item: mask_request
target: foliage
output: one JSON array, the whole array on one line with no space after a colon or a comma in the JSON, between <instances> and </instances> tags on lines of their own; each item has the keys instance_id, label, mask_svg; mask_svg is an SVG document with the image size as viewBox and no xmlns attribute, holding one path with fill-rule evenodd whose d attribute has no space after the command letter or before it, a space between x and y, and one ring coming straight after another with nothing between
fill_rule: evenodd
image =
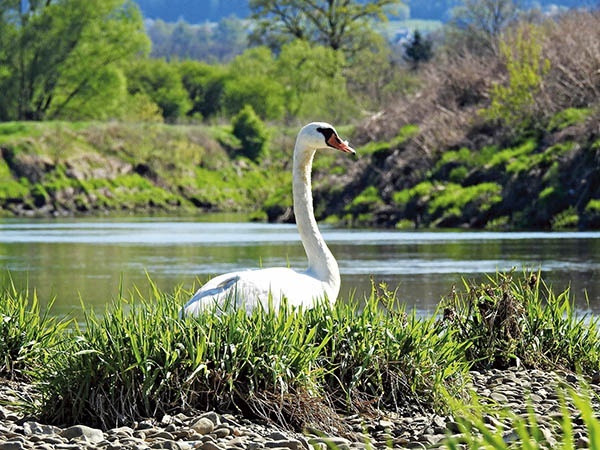
<instances>
[{"instance_id":1,"label":"foliage","mask_svg":"<svg viewBox=\"0 0 600 450\"><path fill-rule=\"evenodd\" d=\"M180 19L176 22L168 23L160 19L155 20L147 24L147 32L153 43L150 56L156 58L204 61L210 63L218 63L227 62L237 55L242 53L248 48L248 40L246 30L247 24L242 20L234 16L228 16L219 20L215 27L210 23L201 23L194 25Z\"/></svg>"},{"instance_id":2,"label":"foliage","mask_svg":"<svg viewBox=\"0 0 600 450\"><path fill-rule=\"evenodd\" d=\"M567 108L557 113L552 117L550 118L548 126L549 130L554 131L559 131L573 125L581 124L591 116L592 112L590 108Z\"/></svg>"},{"instance_id":3,"label":"foliage","mask_svg":"<svg viewBox=\"0 0 600 450\"><path fill-rule=\"evenodd\" d=\"M336 2L319 0L315 1L292 0L284 2L277 0L250 0L249 5L257 25L253 38L257 42L265 43L275 47L295 39L306 41L325 46L335 50L340 50L349 55L361 47L361 40L366 30L370 29L370 20L376 19L385 20L385 8L399 3L399 0L379 0L363 3L353 0L342 2Z\"/></svg>"},{"instance_id":4,"label":"foliage","mask_svg":"<svg viewBox=\"0 0 600 450\"><path fill-rule=\"evenodd\" d=\"M0 73L0 89L3 93L0 108L0 120L38 120L61 117L80 108L79 117L100 117L104 115L115 115L124 101L121 65L136 55L148 49L148 41L143 31L142 19L138 9L132 2L120 0L93 0L82 2L75 0L63 0L59 2L31 2L28 8L22 8L19 2L4 2L3 12L0 16L0 41L3 50L0 54L0 66L7 69Z\"/></svg>"},{"instance_id":5,"label":"foliage","mask_svg":"<svg viewBox=\"0 0 600 450\"><path fill-rule=\"evenodd\" d=\"M405 44L404 49L404 58L412 65L413 69L417 69L420 64L428 61L432 58L433 54L432 48L433 44L431 40L423 37L419 30L415 30L410 41Z\"/></svg>"},{"instance_id":6,"label":"foliage","mask_svg":"<svg viewBox=\"0 0 600 450\"><path fill-rule=\"evenodd\" d=\"M467 45L470 50L476 53L496 52L501 33L518 18L519 10L519 3L514 0L462 0L459 5L452 10L451 14L449 42L457 48L461 47L461 42Z\"/></svg>"},{"instance_id":7,"label":"foliage","mask_svg":"<svg viewBox=\"0 0 600 450\"><path fill-rule=\"evenodd\" d=\"M365 221L365 219L370 217L377 209L383 205L379 192L375 186L369 186L353 199L352 202L345 207L345 212L350 215L352 224L358 224Z\"/></svg>"},{"instance_id":8,"label":"foliage","mask_svg":"<svg viewBox=\"0 0 600 450\"><path fill-rule=\"evenodd\" d=\"M543 369L560 368L576 372L592 372L600 368L600 353L597 346L599 337L598 318L577 315L568 289L557 295L542 280L539 273L523 273L523 277L517 278L514 272L497 274L478 286L464 281L464 291L454 290L450 296L441 303L444 310L444 321L449 330L455 331L458 342L471 342L467 350L467 358L473 362L475 368L504 368L517 365L526 367Z\"/></svg>"},{"instance_id":9,"label":"foliage","mask_svg":"<svg viewBox=\"0 0 600 450\"><path fill-rule=\"evenodd\" d=\"M487 223L490 209L495 205L502 201L501 193L502 187L496 183L486 182L475 185L465 186L450 182L444 183L433 183L429 181L424 181L411 188L393 193L393 200L401 209L405 215L417 224L425 223L442 224L446 226L456 226L468 221L478 221L478 223Z\"/></svg>"},{"instance_id":10,"label":"foliage","mask_svg":"<svg viewBox=\"0 0 600 450\"><path fill-rule=\"evenodd\" d=\"M235 115L246 105L250 105L263 120L270 120L281 119L285 113L284 88L273 74L275 63L273 54L266 47L258 47L249 50L233 60L229 66L229 77L224 86L222 110L229 116Z\"/></svg>"},{"instance_id":11,"label":"foliage","mask_svg":"<svg viewBox=\"0 0 600 450\"><path fill-rule=\"evenodd\" d=\"M239 139L241 144L241 154L256 162L264 156L267 149L269 136L265 125L256 114L251 105L247 105L232 119L233 135Z\"/></svg>"},{"instance_id":12,"label":"foliage","mask_svg":"<svg viewBox=\"0 0 600 450\"><path fill-rule=\"evenodd\" d=\"M517 31L512 41L504 40L500 42L500 51L504 58L508 75L508 85L495 84L491 92L491 104L483 113L488 119L501 121L509 127L515 130L520 130L535 125L536 103L536 96L541 88L544 75L548 72L550 61L541 59L541 45L539 41L539 32L532 26L520 26Z\"/></svg>"},{"instance_id":13,"label":"foliage","mask_svg":"<svg viewBox=\"0 0 600 450\"><path fill-rule=\"evenodd\" d=\"M284 88L283 97L285 108L285 115L287 119L313 117L317 114L322 117L327 117L330 122L340 123L348 119L355 109L348 97L346 78L341 69L346 62L342 54L324 46L314 45L304 41L298 40L283 46L277 59L274 74Z\"/></svg>"},{"instance_id":14,"label":"foliage","mask_svg":"<svg viewBox=\"0 0 600 450\"><path fill-rule=\"evenodd\" d=\"M196 61L188 60L180 63L178 68L183 86L187 92L188 97L191 102L191 106L186 115L197 118L209 118L214 117L220 113L223 105L223 96L226 82L229 76L227 68L217 65L211 65Z\"/></svg>"},{"instance_id":15,"label":"foliage","mask_svg":"<svg viewBox=\"0 0 600 450\"><path fill-rule=\"evenodd\" d=\"M128 86L129 93L133 95L139 94L147 97L153 101L160 109L163 117L167 122L174 122L179 118L185 115L191 108L190 98L182 83L181 77L176 67L163 60L151 59L141 59L131 63L127 68Z\"/></svg>"}]
</instances>

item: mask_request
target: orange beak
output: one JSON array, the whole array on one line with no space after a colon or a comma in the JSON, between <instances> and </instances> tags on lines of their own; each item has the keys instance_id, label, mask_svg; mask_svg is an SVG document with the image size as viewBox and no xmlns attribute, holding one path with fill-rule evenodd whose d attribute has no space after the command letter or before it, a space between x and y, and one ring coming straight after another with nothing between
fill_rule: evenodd
<instances>
[{"instance_id":1,"label":"orange beak","mask_svg":"<svg viewBox=\"0 0 600 450\"><path fill-rule=\"evenodd\" d=\"M341 140L336 134L332 134L330 138L326 141L328 145L345 153L356 154L355 150L349 146L347 142Z\"/></svg>"}]
</instances>

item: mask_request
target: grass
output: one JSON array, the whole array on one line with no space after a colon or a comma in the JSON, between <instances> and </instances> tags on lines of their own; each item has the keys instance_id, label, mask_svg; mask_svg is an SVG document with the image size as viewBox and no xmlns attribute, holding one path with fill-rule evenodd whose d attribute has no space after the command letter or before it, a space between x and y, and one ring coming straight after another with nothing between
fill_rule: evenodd
<instances>
[{"instance_id":1,"label":"grass","mask_svg":"<svg viewBox=\"0 0 600 450\"><path fill-rule=\"evenodd\" d=\"M42 312L36 293L27 291L19 291L9 278L5 283L6 287L2 294L0 304L0 378L23 380L29 380L33 378L35 372L48 363L50 356L64 340L69 322L65 320L61 320L51 315L51 304Z\"/></svg>"},{"instance_id":2,"label":"grass","mask_svg":"<svg viewBox=\"0 0 600 450\"><path fill-rule=\"evenodd\" d=\"M454 392L451 381L462 377L469 364L459 359L464 350L446 334L440 334L436 318L424 320L398 309L393 314L378 306L382 295L392 302L395 295L381 289L361 306L356 302L323 303L311 310L256 311L248 317L243 310L218 315L208 312L197 318L178 319L178 308L189 295L180 290L168 295L155 289L147 295L134 294L132 298L115 300L103 316L86 312L84 328L77 330L69 344L56 354L41 373L43 401L40 416L53 423L88 423L109 427L183 408L199 409L238 410L249 416L269 418L296 428L329 424L335 428L338 411L370 411L380 407L397 410L416 398L443 409L443 400L438 387Z\"/></svg>"},{"instance_id":3,"label":"grass","mask_svg":"<svg viewBox=\"0 0 600 450\"><path fill-rule=\"evenodd\" d=\"M441 303L444 310L444 321L460 342L470 341L471 345L467 348L467 359L473 362L474 368L505 368L513 366L551 370L561 369L578 373L592 373L600 368L600 349L599 318L576 314L568 289L558 294L545 284L538 273L525 273L519 278L514 271L507 273L499 273L479 285L465 283L463 291L456 291Z\"/></svg>"},{"instance_id":4,"label":"grass","mask_svg":"<svg viewBox=\"0 0 600 450\"><path fill-rule=\"evenodd\" d=\"M407 311L387 286L374 284L370 298L318 304L314 309L255 310L252 314L234 310L218 315L207 311L198 317L178 318L179 309L190 294L178 288L171 292L160 291L151 283L148 292L135 291L114 300L102 314L85 311L83 323L78 325L50 317L49 311L41 312L34 294L19 293L11 285L2 293L0 338L4 357L1 375L33 380L41 395L41 402L29 405L29 412L44 421L63 424L80 423L109 428L144 418L185 410L236 411L250 418L264 418L295 429L313 428L343 433L341 415L358 413L368 415L380 410L407 413L414 408L465 416L465 440L484 448L507 448L495 432L484 428L483 419L461 412L470 401L466 387L470 369L503 368L514 366L591 374L600 367L598 319L576 315L568 290L556 295L536 273L498 273L480 286L465 282L462 290L456 290L443 302L439 314L424 318ZM573 392L572 397L585 421L588 415L584 398ZM519 433L531 432L533 423L517 422ZM449 442L449 448L458 448L459 442Z\"/></svg>"}]
</instances>

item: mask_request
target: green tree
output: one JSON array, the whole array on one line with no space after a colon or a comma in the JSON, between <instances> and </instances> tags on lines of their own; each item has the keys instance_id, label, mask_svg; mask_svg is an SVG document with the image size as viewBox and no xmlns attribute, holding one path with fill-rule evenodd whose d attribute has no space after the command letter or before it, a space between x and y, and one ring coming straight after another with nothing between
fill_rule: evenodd
<instances>
[{"instance_id":1,"label":"green tree","mask_svg":"<svg viewBox=\"0 0 600 450\"><path fill-rule=\"evenodd\" d=\"M187 115L207 119L213 117L220 113L223 107L223 101L225 85L226 81L229 77L227 68L220 65L213 65L198 61L187 60L179 63L179 71L183 85L191 102L191 108L187 111Z\"/></svg>"},{"instance_id":2,"label":"green tree","mask_svg":"<svg viewBox=\"0 0 600 450\"><path fill-rule=\"evenodd\" d=\"M371 28L371 22L376 19L385 20L390 7L401 4L399 0L376 0L363 3L356 0L250 0L249 5L257 25L253 35L255 41L278 47L284 42L299 39L322 45L351 54L362 45L362 35Z\"/></svg>"},{"instance_id":3,"label":"green tree","mask_svg":"<svg viewBox=\"0 0 600 450\"><path fill-rule=\"evenodd\" d=\"M223 112L229 116L235 115L246 105L250 105L262 120L274 120L281 119L285 113L284 96L284 87L275 75L276 63L274 56L267 47L256 47L248 50L234 59L228 66L229 76L224 86L223 101Z\"/></svg>"},{"instance_id":4,"label":"green tree","mask_svg":"<svg viewBox=\"0 0 600 450\"><path fill-rule=\"evenodd\" d=\"M410 63L413 69L417 69L420 63L429 61L433 55L432 44L431 40L423 38L419 30L415 30L411 39L405 46L404 59Z\"/></svg>"},{"instance_id":5,"label":"green tree","mask_svg":"<svg viewBox=\"0 0 600 450\"><path fill-rule=\"evenodd\" d=\"M233 133L240 141L242 145L242 154L252 160L256 161L265 154L268 144L268 131L265 125L258 116L250 105L246 105L232 120L233 129Z\"/></svg>"},{"instance_id":6,"label":"green tree","mask_svg":"<svg viewBox=\"0 0 600 450\"><path fill-rule=\"evenodd\" d=\"M192 106L187 92L182 83L181 77L176 65L168 63L161 59L140 59L129 65L127 69L128 87L130 95L142 94L148 97L161 109L163 118L168 122L174 122L185 115Z\"/></svg>"},{"instance_id":7,"label":"green tree","mask_svg":"<svg viewBox=\"0 0 600 450\"><path fill-rule=\"evenodd\" d=\"M341 69L345 64L345 59L342 53L333 50L327 47L311 44L305 41L297 40L283 46L276 62L275 76L285 88L283 92L286 114L287 118L309 118L317 115L330 118L329 120L337 122L347 119L353 111L348 96L346 86L346 80Z\"/></svg>"},{"instance_id":8,"label":"green tree","mask_svg":"<svg viewBox=\"0 0 600 450\"><path fill-rule=\"evenodd\" d=\"M118 84L120 65L141 53L148 51L149 43L144 32L142 18L138 8L131 0L57 0L35 1L0 0L0 68L0 90L3 94L0 103L0 120L38 120L65 116L70 107L78 101L80 106L84 106L99 93L106 96L106 91ZM90 102L97 107L102 107L103 102ZM84 115L93 115L93 110L87 110Z\"/></svg>"},{"instance_id":9,"label":"green tree","mask_svg":"<svg viewBox=\"0 0 600 450\"><path fill-rule=\"evenodd\" d=\"M505 40L500 41L500 51L505 61L508 79L506 84L497 83L493 87L491 93L491 105L482 113L489 119L499 121L516 131L520 130L532 125L537 114L536 99L542 86L543 78L549 69L550 61L541 57L542 50L539 35L539 30L531 25L521 25L513 35L508 35Z\"/></svg>"}]
</instances>

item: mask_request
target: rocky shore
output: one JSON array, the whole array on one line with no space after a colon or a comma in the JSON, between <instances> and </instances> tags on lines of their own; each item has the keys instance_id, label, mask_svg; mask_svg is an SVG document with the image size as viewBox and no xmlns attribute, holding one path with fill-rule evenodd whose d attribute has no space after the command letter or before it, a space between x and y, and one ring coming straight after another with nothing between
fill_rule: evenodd
<instances>
[{"instance_id":1,"label":"rocky shore","mask_svg":"<svg viewBox=\"0 0 600 450\"><path fill-rule=\"evenodd\" d=\"M383 414L377 417L348 416L344 419L356 433L354 439L308 432L301 434L282 429L271 423L255 423L234 415L209 412L196 415L180 414L149 419L105 431L82 425L59 427L41 423L30 417L26 417L13 405L29 394L30 386L0 379L0 450L16 450L31 449L54 450L86 449L103 450L129 449L134 450L157 449L248 450L271 449L304 450L324 450L328 448L347 450L374 448L409 448L413 449L444 448L444 440L450 436L459 439L463 429L455 417L424 413L407 415ZM588 390L599 395L600 389L596 384L569 374L549 373L537 370L513 370L472 372L471 392L478 397L478 404L487 406L483 421L492 429L501 429L502 437L506 443L517 441L519 437L506 418L506 409L524 417L534 411L546 448L555 447L561 434L559 426L562 420L561 389L568 386L579 392ZM586 427L577 410L567 403L572 420L574 445L578 448L589 448L589 442ZM595 412L600 408L597 398L592 400Z\"/></svg>"}]
</instances>

